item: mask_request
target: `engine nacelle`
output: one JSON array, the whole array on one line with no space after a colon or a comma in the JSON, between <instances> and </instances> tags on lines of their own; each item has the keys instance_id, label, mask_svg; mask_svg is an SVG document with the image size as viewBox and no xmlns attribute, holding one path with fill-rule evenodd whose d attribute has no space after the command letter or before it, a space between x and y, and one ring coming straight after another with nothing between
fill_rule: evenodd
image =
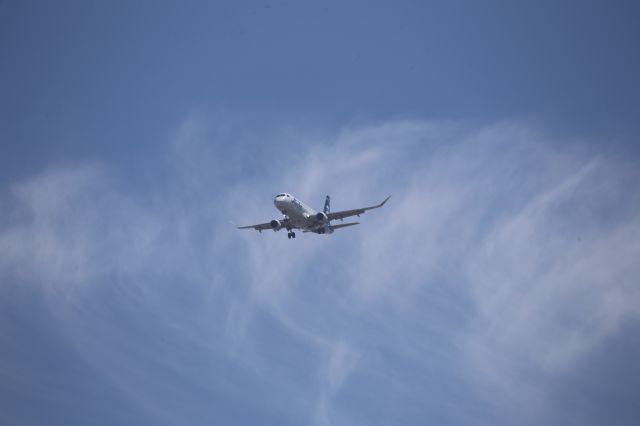
<instances>
[{"instance_id":1,"label":"engine nacelle","mask_svg":"<svg viewBox=\"0 0 640 426\"><path fill-rule=\"evenodd\" d=\"M332 234L334 231L332 227L328 226L323 226L312 232L314 232L318 234Z\"/></svg>"},{"instance_id":2,"label":"engine nacelle","mask_svg":"<svg viewBox=\"0 0 640 426\"><path fill-rule=\"evenodd\" d=\"M324 222L328 222L328 217L326 213L322 212L318 212L316 215L316 219L319 221Z\"/></svg>"},{"instance_id":3,"label":"engine nacelle","mask_svg":"<svg viewBox=\"0 0 640 426\"><path fill-rule=\"evenodd\" d=\"M276 231L280 230L282 228L282 224L279 220L275 220L275 219L271 221L270 224L273 230Z\"/></svg>"}]
</instances>

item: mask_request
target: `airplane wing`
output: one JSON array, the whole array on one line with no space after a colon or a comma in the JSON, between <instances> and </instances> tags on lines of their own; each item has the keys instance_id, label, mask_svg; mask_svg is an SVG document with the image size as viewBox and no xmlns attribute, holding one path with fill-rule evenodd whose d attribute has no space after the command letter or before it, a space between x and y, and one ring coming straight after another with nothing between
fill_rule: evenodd
<instances>
[{"instance_id":1,"label":"airplane wing","mask_svg":"<svg viewBox=\"0 0 640 426\"><path fill-rule=\"evenodd\" d=\"M273 230L286 229L287 225L293 229L299 229L299 227L294 225L290 223L289 219L280 219L281 228L275 229L270 222L260 224L245 226L240 226L236 229L254 229L260 232L264 230Z\"/></svg>"},{"instance_id":2,"label":"airplane wing","mask_svg":"<svg viewBox=\"0 0 640 426\"><path fill-rule=\"evenodd\" d=\"M252 225L248 226L244 226L236 227L239 229L250 229L252 228L259 231L273 229L270 223L264 223L262 224Z\"/></svg>"},{"instance_id":3,"label":"airplane wing","mask_svg":"<svg viewBox=\"0 0 640 426\"><path fill-rule=\"evenodd\" d=\"M388 196L384 201L377 205L362 208L358 209L348 210L326 213L329 220L343 219L347 217L358 215L362 214L368 210L370 210L382 207L388 200L392 196ZM339 225L335 225L334 228L341 226Z\"/></svg>"}]
</instances>

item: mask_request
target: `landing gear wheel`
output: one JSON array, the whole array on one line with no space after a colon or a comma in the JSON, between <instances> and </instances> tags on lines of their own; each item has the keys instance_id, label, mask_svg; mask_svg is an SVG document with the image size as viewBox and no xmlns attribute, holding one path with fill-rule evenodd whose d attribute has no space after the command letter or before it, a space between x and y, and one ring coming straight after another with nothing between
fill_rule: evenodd
<instances>
[{"instance_id":1,"label":"landing gear wheel","mask_svg":"<svg viewBox=\"0 0 640 426\"><path fill-rule=\"evenodd\" d=\"M287 235L288 239L291 239L292 237L291 233L290 231Z\"/></svg>"},{"instance_id":2,"label":"landing gear wheel","mask_svg":"<svg viewBox=\"0 0 640 426\"><path fill-rule=\"evenodd\" d=\"M296 236L295 232L291 232L291 237L293 238L297 237Z\"/></svg>"}]
</instances>

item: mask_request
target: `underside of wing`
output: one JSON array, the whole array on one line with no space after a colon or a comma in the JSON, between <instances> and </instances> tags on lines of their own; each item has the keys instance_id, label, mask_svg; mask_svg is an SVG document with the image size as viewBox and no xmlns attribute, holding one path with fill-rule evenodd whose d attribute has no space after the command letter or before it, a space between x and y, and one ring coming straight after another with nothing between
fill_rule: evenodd
<instances>
[{"instance_id":1,"label":"underside of wing","mask_svg":"<svg viewBox=\"0 0 640 426\"><path fill-rule=\"evenodd\" d=\"M259 231L266 230L274 229L271 225L270 223L265 223L261 224L247 226L243 226L237 227L239 229L254 229Z\"/></svg>"},{"instance_id":2,"label":"underside of wing","mask_svg":"<svg viewBox=\"0 0 640 426\"><path fill-rule=\"evenodd\" d=\"M366 211L382 207L388 200L392 196L388 196L384 201L377 205L357 209L326 213L329 220L343 219L347 217L355 216L359 216L361 214L365 213Z\"/></svg>"},{"instance_id":3,"label":"underside of wing","mask_svg":"<svg viewBox=\"0 0 640 426\"><path fill-rule=\"evenodd\" d=\"M300 228L291 223L289 219L283 219L277 220L275 219L267 223L253 225L236 227L239 229L254 229L260 232L264 230L272 230L277 231L281 229L295 229Z\"/></svg>"}]
</instances>

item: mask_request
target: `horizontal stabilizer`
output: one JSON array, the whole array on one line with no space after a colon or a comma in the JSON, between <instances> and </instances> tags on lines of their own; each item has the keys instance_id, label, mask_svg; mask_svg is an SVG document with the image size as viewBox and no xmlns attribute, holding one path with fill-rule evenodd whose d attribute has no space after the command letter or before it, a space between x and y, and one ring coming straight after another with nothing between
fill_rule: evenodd
<instances>
[{"instance_id":1,"label":"horizontal stabilizer","mask_svg":"<svg viewBox=\"0 0 640 426\"><path fill-rule=\"evenodd\" d=\"M331 228L334 230L345 227L347 227L360 224L358 223L360 222L351 222L353 223L348 223L333 225L331 225Z\"/></svg>"}]
</instances>

